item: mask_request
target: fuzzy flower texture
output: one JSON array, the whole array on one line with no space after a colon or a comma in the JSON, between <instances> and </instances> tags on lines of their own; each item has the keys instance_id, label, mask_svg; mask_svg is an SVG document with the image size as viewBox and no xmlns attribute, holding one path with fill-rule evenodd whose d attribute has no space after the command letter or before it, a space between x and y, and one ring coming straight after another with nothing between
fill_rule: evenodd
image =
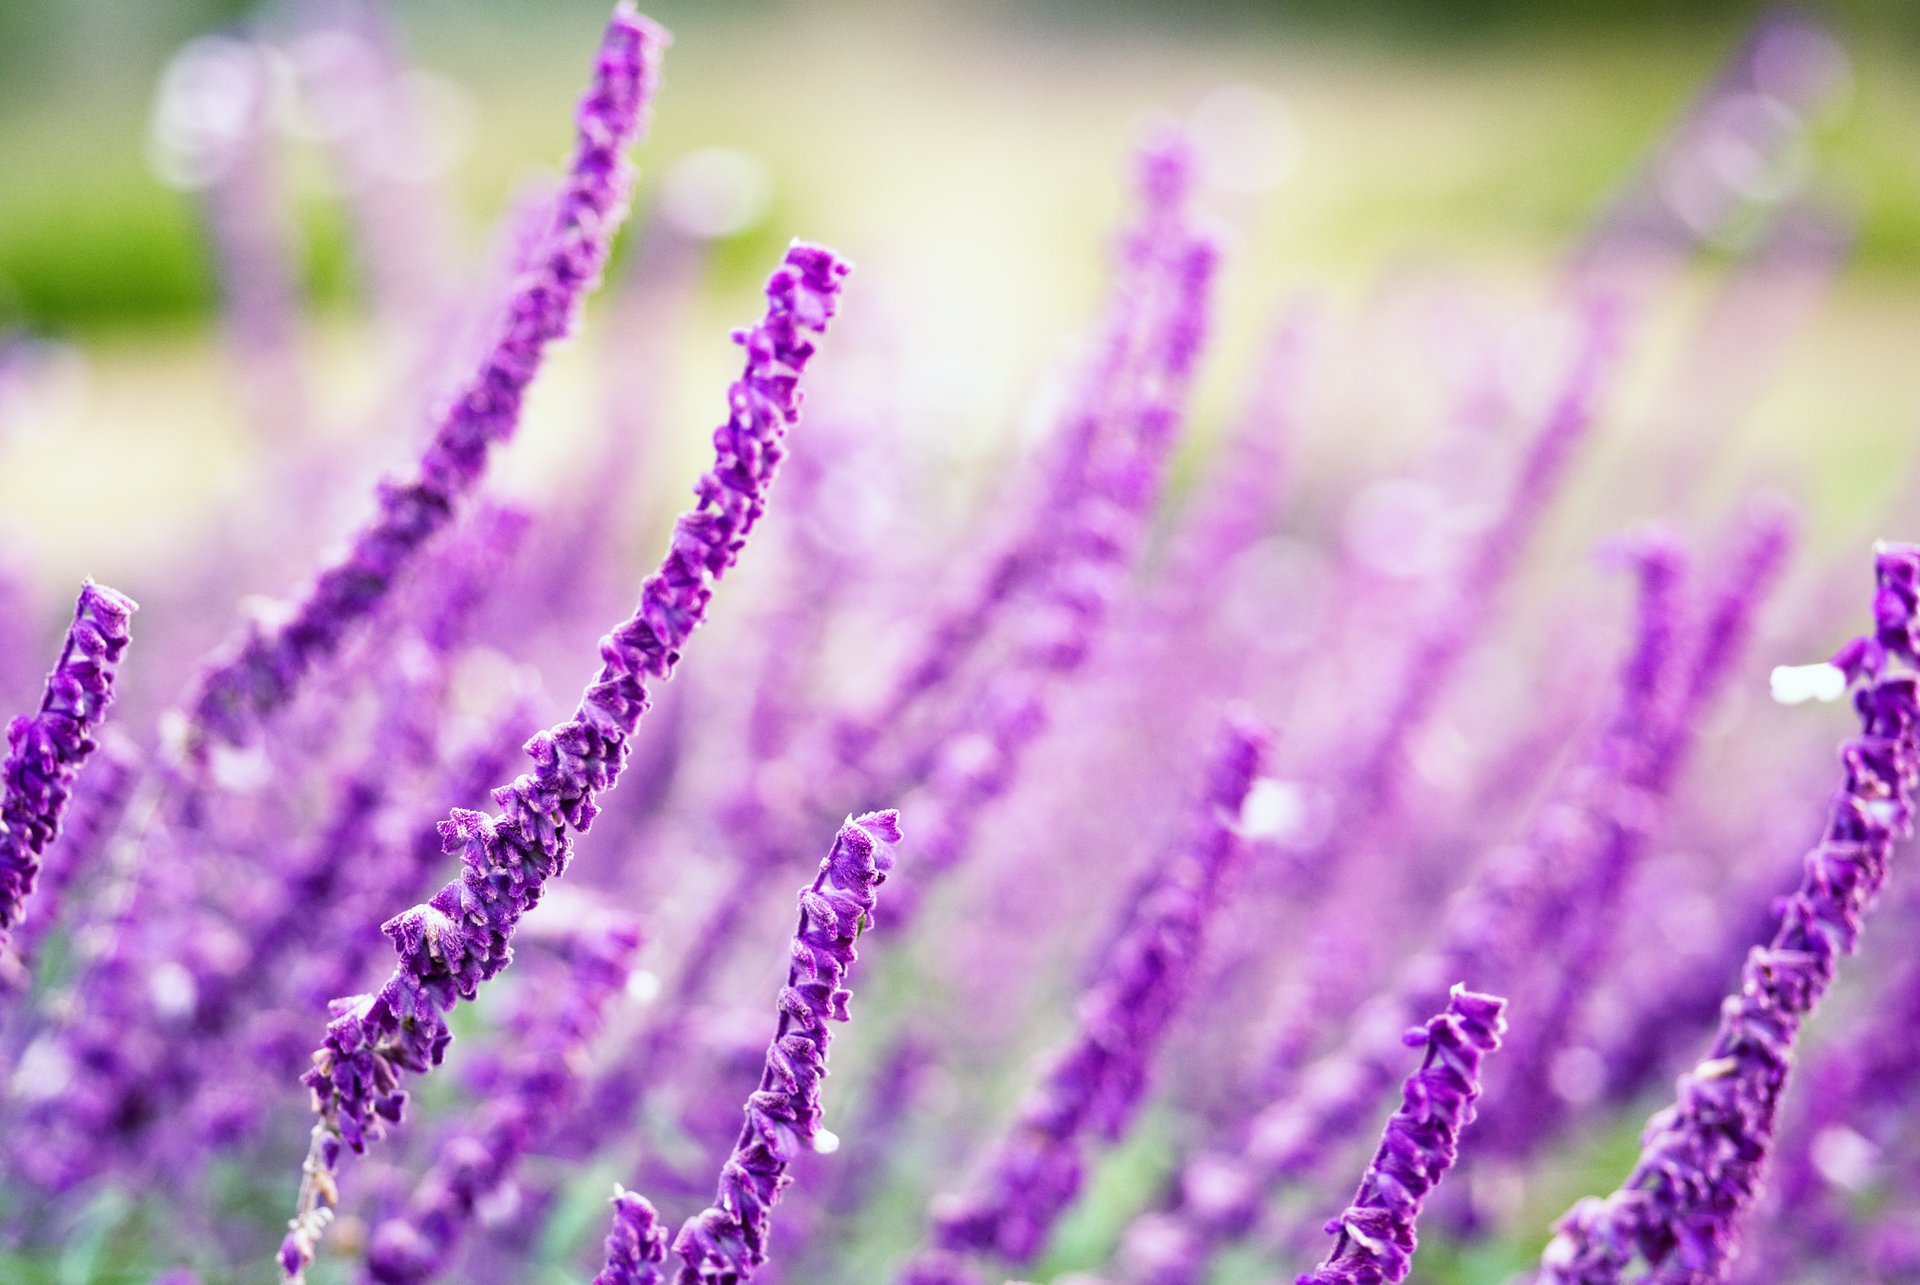
<instances>
[{"instance_id":1,"label":"fuzzy flower texture","mask_svg":"<svg viewBox=\"0 0 1920 1285\"><path fill-rule=\"evenodd\" d=\"M112 700L116 669L129 640L129 622L137 604L116 591L88 580L82 588L60 658L47 680L41 707L35 715L14 718L7 730L8 751L4 767L4 801L0 803L0 947L21 921L39 873L41 859L57 835L78 771L96 747L93 736Z\"/></svg>"}]
</instances>

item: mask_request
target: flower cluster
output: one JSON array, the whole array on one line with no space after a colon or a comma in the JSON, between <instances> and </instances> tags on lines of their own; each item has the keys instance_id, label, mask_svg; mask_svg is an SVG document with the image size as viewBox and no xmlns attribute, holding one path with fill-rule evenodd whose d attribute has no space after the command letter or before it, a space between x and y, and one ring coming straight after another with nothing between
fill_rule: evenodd
<instances>
[{"instance_id":1,"label":"flower cluster","mask_svg":"<svg viewBox=\"0 0 1920 1285\"><path fill-rule=\"evenodd\" d=\"M35 715L17 717L8 725L4 780L4 802L0 802L0 947L23 919L40 870L40 861L58 834L80 768L98 747L92 736L112 702L116 671L129 640L128 624L137 605L114 590L88 581L83 587L58 661L48 677L40 708Z\"/></svg>"}]
</instances>

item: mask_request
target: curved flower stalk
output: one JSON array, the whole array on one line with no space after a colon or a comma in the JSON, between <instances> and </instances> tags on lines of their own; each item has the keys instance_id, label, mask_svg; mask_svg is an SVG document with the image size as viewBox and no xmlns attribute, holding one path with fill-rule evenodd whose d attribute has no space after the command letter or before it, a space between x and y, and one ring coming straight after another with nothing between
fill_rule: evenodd
<instances>
[{"instance_id":1,"label":"curved flower stalk","mask_svg":"<svg viewBox=\"0 0 1920 1285\"><path fill-rule=\"evenodd\" d=\"M1079 1193L1088 1134L1114 1141L1124 1133L1144 1092L1156 1053L1177 1014L1230 873L1245 851L1238 829L1248 793L1261 771L1273 732L1248 714L1235 712L1224 721L1208 757L1203 788L1189 834L1125 911L1127 919L1078 1007L1078 1030L1019 1109L1016 1120L966 1194L935 1202L932 1251L916 1258L901 1275L908 1283L941 1278L956 1270L952 1257L991 1255L1021 1264L1038 1254L1057 1219Z\"/></svg>"},{"instance_id":2,"label":"curved flower stalk","mask_svg":"<svg viewBox=\"0 0 1920 1285\"><path fill-rule=\"evenodd\" d=\"M335 1001L334 1019L306 1077L317 1117L297 1214L280 1256L289 1278L299 1279L336 1201L334 1174L344 1148L361 1151L403 1112L402 1073L423 1073L439 1063L451 1036L445 1013L508 965L510 940L521 916L537 903L547 880L563 872L571 855L573 830L586 831L598 811L597 796L613 785L627 759L631 737L648 705L647 680L670 677L692 632L704 620L715 582L735 563L748 533L764 512L767 490L785 453L782 438L799 416L799 377L816 350L807 334L823 332L835 310L847 265L823 248L795 243L766 286L767 316L735 337L747 351L745 374L729 389L730 419L713 435L717 461L693 488L700 503L676 522L669 554L644 584L636 613L601 640L602 666L571 719L532 738L525 747L535 769L493 792L499 815L456 809L440 828L447 852L460 852L463 873L432 898L383 924L400 964L377 993Z\"/></svg>"},{"instance_id":3,"label":"curved flower stalk","mask_svg":"<svg viewBox=\"0 0 1920 1285\"><path fill-rule=\"evenodd\" d=\"M1716 1280L1737 1251L1737 1220L1750 1201L1771 1148L1776 1116L1801 1025L1832 982L1839 954L1854 950L1864 914L1884 883L1891 847L1912 832L1914 795L1920 779L1920 605L1920 546L1882 545L1876 556L1875 631L1846 645L1832 662L1852 685L1863 734L1842 746L1843 783L1834 797L1823 841L1809 854L1800 886L1788 897L1772 942L1751 951L1738 993L1726 1001L1717 1035L1706 1057L1681 1080L1676 1104L1652 1119L1643 1141L1642 1157L1621 1188L1605 1198L1587 1198L1568 1212L1542 1258L1542 1285L1614 1285L1639 1260L1662 1282Z\"/></svg>"},{"instance_id":4,"label":"curved flower stalk","mask_svg":"<svg viewBox=\"0 0 1920 1285\"><path fill-rule=\"evenodd\" d=\"M1389 1120L1380 1145L1349 1208L1325 1227L1337 1239L1333 1250L1315 1271L1297 1277L1296 1285L1377 1285L1404 1280L1417 1244L1414 1228L1423 1202L1455 1160L1461 1131L1474 1119L1474 1104L1480 1093L1480 1067L1487 1054L1497 1049L1505 1029L1504 998L1470 992L1455 984L1446 1011L1406 1035L1408 1045L1427 1049L1423 1066L1406 1081L1401 1108Z\"/></svg>"},{"instance_id":5,"label":"curved flower stalk","mask_svg":"<svg viewBox=\"0 0 1920 1285\"><path fill-rule=\"evenodd\" d=\"M665 1278L661 1270L668 1253L667 1236L652 1205L642 1197L616 1184L612 1203L614 1207L612 1226L604 1242L605 1266L594 1278L593 1285L663 1285Z\"/></svg>"},{"instance_id":6,"label":"curved flower stalk","mask_svg":"<svg viewBox=\"0 0 1920 1285\"><path fill-rule=\"evenodd\" d=\"M116 671L129 639L128 625L137 604L114 590L87 579L83 585L58 661L49 675L38 713L14 718L7 728L8 753L0 773L5 795L0 796L0 947L22 920L40 870L41 859L58 834L79 771L97 747L93 736L112 700Z\"/></svg>"},{"instance_id":7,"label":"curved flower stalk","mask_svg":"<svg viewBox=\"0 0 1920 1285\"><path fill-rule=\"evenodd\" d=\"M569 961L558 986L558 1010L531 1022L519 1041L527 1051L486 1096L477 1125L442 1142L432 1165L402 1212L381 1222L371 1234L365 1264L365 1278L380 1285L422 1285L448 1271L477 1207L508 1183L520 1162L577 1093L579 1075L608 1006L624 991L640 945L639 926L623 916L567 934L564 951Z\"/></svg>"},{"instance_id":8,"label":"curved flower stalk","mask_svg":"<svg viewBox=\"0 0 1920 1285\"><path fill-rule=\"evenodd\" d=\"M571 332L584 295L598 280L614 234L625 214L633 174L624 149L644 132L667 34L622 0L608 27L591 84L578 109L578 146L535 266L518 281L495 343L476 371L440 407L432 440L412 477L380 483L375 517L351 537L344 555L317 575L301 596L274 620L256 620L209 661L186 700L174 749L189 766L204 763L214 743L244 744L263 720L288 703L306 673L336 652L351 629L383 602L400 571L449 521L484 473L492 447L510 437L519 422L522 401L549 344Z\"/></svg>"},{"instance_id":9,"label":"curved flower stalk","mask_svg":"<svg viewBox=\"0 0 1920 1285\"><path fill-rule=\"evenodd\" d=\"M779 1021L758 1088L747 1100L743 1130L722 1170L716 1202L684 1223L672 1247L682 1262L674 1278L678 1285L747 1281L766 1260L772 1208L791 1181L786 1170L803 1150L830 1150L838 1141L821 1128L821 1083L826 1074L831 1021L848 1021L851 993L845 988L860 936L872 925L877 890L894 864L893 847L902 840L896 811L881 811L850 819L842 826L813 883L800 894L799 921L792 939L788 979L778 998ZM602 1285L650 1279L644 1275L618 1274L612 1256L598 1280ZM634 1213L616 1197L616 1234L632 1221ZM643 1231L633 1238L647 1244Z\"/></svg>"}]
</instances>

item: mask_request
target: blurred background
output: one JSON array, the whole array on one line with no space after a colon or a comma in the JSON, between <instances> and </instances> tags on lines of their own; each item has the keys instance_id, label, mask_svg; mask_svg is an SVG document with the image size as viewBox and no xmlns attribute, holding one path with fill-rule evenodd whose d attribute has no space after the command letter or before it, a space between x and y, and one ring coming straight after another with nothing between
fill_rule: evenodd
<instances>
[{"instance_id":1,"label":"blurred background","mask_svg":"<svg viewBox=\"0 0 1920 1285\"><path fill-rule=\"evenodd\" d=\"M908 326L930 417L919 427L960 448L992 442L1027 418L1034 388L1095 298L1132 139L1152 112L1189 115L1222 159L1214 190L1233 240L1214 387L1233 389L1270 307L1287 292L1318 291L1349 301L1393 278L1444 271L1487 291L1542 279L1735 46L1759 9L1744 3L1522 3L1518 0L1251 3L662 3L656 15L676 32L653 139L641 155L643 199L676 159L704 152L704 184L721 203L706 264L712 322L686 356L698 393L726 366L723 327L745 316L764 268L793 234L828 241L861 265L859 306ZM248 20L285 31L301 8L190 0L0 4L0 328L60 342L28 414L13 414L0 500L23 561L56 574L136 575L141 548L165 559L165 530L121 526L125 514L191 510L243 475L242 411L213 347L219 280L193 180L157 133L152 113L169 58L191 37ZM1749 431L1814 492L1816 526L1897 468L1920 390L1910 359L1920 239L1920 14L1897 0L1859 0L1822 10L1849 63L1780 181L1811 189L1849 225L1845 272L1772 377ZM407 161L428 177L451 263L472 267L519 185L564 155L581 60L605 14L597 0L527 4L414 1L392 5L426 136ZM366 430L379 340L371 334L326 110L290 91L276 108L285 145L276 180L296 211L288 239L311 324L299 341L314 366L318 432ZM77 532L62 520L73 449L95 459L96 522ZM535 420L564 421L564 374L536 397ZM565 425L522 435L567 450Z\"/></svg>"}]
</instances>

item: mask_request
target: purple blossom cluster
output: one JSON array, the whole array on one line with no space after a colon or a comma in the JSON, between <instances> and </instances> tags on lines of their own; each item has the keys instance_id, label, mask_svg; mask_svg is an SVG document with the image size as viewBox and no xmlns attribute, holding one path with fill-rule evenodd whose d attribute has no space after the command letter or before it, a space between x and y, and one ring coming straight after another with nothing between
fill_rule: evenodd
<instances>
[{"instance_id":1,"label":"purple blossom cluster","mask_svg":"<svg viewBox=\"0 0 1920 1285\"><path fill-rule=\"evenodd\" d=\"M1205 122L1159 121L1143 132L1092 324L1049 385L1037 440L994 461L970 521L950 454L914 433L913 326L877 326L836 252L793 240L766 282L684 513L651 491L682 453L667 381L698 366L675 346L734 250L709 188L743 157L686 157L643 186L627 152L646 133L669 36L620 0L592 65L564 175L507 210L478 271L455 271L448 192L415 167L426 124L398 29L364 0L325 0L186 47L163 78L154 137L168 176L200 193L244 414L274 428L273 516L237 512L208 527L190 575L151 585L128 684L118 680L133 602L88 580L37 708L9 725L0 843L0 1278L392 1285L586 1279L605 1285L1047 1280L1156 1285L1245 1277L1349 1285L1478 1282L1475 1264L1525 1262L1538 1285L1891 1283L1919 1272L1919 898L1896 873L1920 788L1920 544L1879 543L1868 631L1820 665L1769 664L1830 649L1860 568L1793 575L1794 506L1755 485L1723 516L1689 512L1661 418L1633 395L1683 274L1725 290L1688 351L1756 350L1712 375L1717 408L1753 400L1790 313L1838 269L1845 239L1776 181L1736 183L1726 158L1799 175L1841 55L1808 19L1768 17L1624 186L1552 282L1522 304L1396 280L1358 308L1286 298L1229 419L1208 392L1243 269ZM410 467L372 485L371 515L315 565L300 529L373 473L315 391L281 184L283 93L317 109L374 327L396 357L383 413L427 418ZM570 406L602 434L545 494L502 457L535 388L557 378L604 382ZM33 578L0 567L0 694L29 710L45 652ZM1833 733L1810 708L1849 695L1857 721L1817 847L1801 856L1810 782ZM1657 1109L1624 1176L1590 1142ZM1536 1199L1575 1178L1592 1190L1550 1233ZM275 575L299 587L266 608L235 602L229 585ZM546 693L589 655L597 665L569 710ZM645 212L635 252L613 257L629 203ZM582 325L605 275L611 316ZM573 371L545 358L578 332Z\"/></svg>"},{"instance_id":2,"label":"purple blossom cluster","mask_svg":"<svg viewBox=\"0 0 1920 1285\"><path fill-rule=\"evenodd\" d=\"M113 699L117 667L129 641L129 624L136 605L120 593L89 581L83 587L61 653L48 678L39 710L34 715L17 717L8 724L3 800L0 804L0 948L25 917L45 853L59 833L78 773L99 746L93 737Z\"/></svg>"}]
</instances>

